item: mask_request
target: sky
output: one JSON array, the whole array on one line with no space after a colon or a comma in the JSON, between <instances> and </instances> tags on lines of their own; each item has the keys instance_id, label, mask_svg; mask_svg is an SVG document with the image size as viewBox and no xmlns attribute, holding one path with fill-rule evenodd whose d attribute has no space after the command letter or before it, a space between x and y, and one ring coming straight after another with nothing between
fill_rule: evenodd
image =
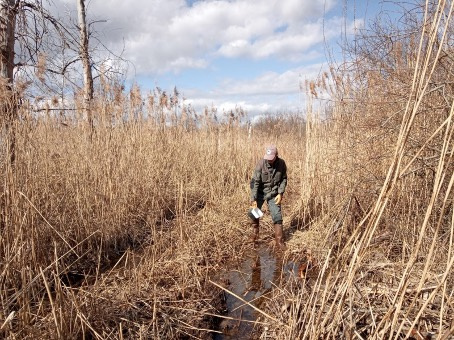
<instances>
[{"instance_id":1,"label":"sky","mask_svg":"<svg viewBox=\"0 0 454 340\"><path fill-rule=\"evenodd\" d=\"M198 110L213 106L222 112L239 107L255 118L274 112L301 112L304 108L305 92L302 88L306 80L314 79L327 65L329 55L340 61L342 57L339 46L344 36L351 36L382 10L387 3L379 0L87 0L86 9L89 20L104 20L95 25L98 38L112 51L122 51L122 56L129 61L128 82L136 82L146 92L158 87L171 93L175 86L186 102ZM56 0L61 6L74 6L75 0Z\"/></svg>"}]
</instances>

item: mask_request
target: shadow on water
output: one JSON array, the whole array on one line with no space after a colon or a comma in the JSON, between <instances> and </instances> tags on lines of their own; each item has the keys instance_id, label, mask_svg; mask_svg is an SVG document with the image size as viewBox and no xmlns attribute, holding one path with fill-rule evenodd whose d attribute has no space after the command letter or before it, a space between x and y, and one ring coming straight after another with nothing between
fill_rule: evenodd
<instances>
[{"instance_id":1,"label":"shadow on water","mask_svg":"<svg viewBox=\"0 0 454 340\"><path fill-rule=\"evenodd\" d=\"M275 253L268 247L263 245L256 249L252 249L246 254L245 259L239 268L231 271L225 274L226 280L228 284L227 289L260 309L264 303L267 294L271 292L273 285L278 285L283 276L285 276L294 270L294 264L290 261L283 266L282 255L279 253ZM260 313L231 294L226 292L225 297L226 318L221 321L218 330L222 332L214 335L214 340L248 339L253 338L254 324Z\"/></svg>"}]
</instances>

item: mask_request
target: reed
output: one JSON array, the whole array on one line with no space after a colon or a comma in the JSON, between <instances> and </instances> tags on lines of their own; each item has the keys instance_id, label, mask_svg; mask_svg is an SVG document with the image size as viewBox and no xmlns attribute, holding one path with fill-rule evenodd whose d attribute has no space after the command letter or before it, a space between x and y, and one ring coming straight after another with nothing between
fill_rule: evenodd
<instances>
[{"instance_id":1,"label":"reed","mask_svg":"<svg viewBox=\"0 0 454 340\"><path fill-rule=\"evenodd\" d=\"M103 80L94 108L96 128L91 132L80 107L80 97L75 96L73 109L56 116L50 106L37 113L25 100L19 108L17 121L2 120L0 207L0 336L7 338L119 338L210 338L220 310L224 284L220 273L241 262L249 232L246 214L249 203L249 177L267 142L276 143L289 169L289 187L284 199L284 228L290 232L286 257L296 261L308 260L303 271L276 287L266 304L261 306L257 327L266 335L277 339L364 338L451 338L453 333L453 227L453 114L451 30L452 1L440 1L429 6L392 34L400 38L389 47L388 35L364 35L351 63L330 70L308 84L306 116L283 114L260 122L250 130L242 124L243 110L221 113L211 107L199 113L185 103L176 90L170 94L157 89L144 97L138 85L126 92L120 85ZM264 233L269 232L269 220L264 220ZM319 104L322 98L329 98L328 106ZM2 109L14 111L14 103ZM0 98L9 98L9 93L1 93Z\"/></svg>"},{"instance_id":2,"label":"reed","mask_svg":"<svg viewBox=\"0 0 454 340\"><path fill-rule=\"evenodd\" d=\"M428 3L418 19L410 21L413 25L392 33L400 37L385 60L380 60L381 51L387 50L386 39L378 34L365 37L360 48L361 52L348 68L333 69L310 87L309 95L315 103L317 93L329 92L333 100L327 117L325 112L314 105L309 107L306 136L307 152L305 161L306 185L300 195L307 208L302 217L311 220L309 230L298 233L290 245L297 256L309 252L317 258L320 274L310 285L298 281L288 283L286 293L272 301L269 308L279 311L276 301L293 300L291 308L280 317L289 321L289 328L275 327L276 338L303 338L394 339L406 337L448 339L453 335L452 300L453 291L452 278L453 220L453 103L450 90L446 90L450 78L444 71L453 65L441 56L450 53L445 40L452 36L451 19L453 4L449 1L440 1L430 7Z\"/></svg>"},{"instance_id":3,"label":"reed","mask_svg":"<svg viewBox=\"0 0 454 340\"><path fill-rule=\"evenodd\" d=\"M136 85L128 94L114 84L106 84L95 104L95 132L91 131L77 106L63 115L54 115L52 110L36 112L28 104L21 107L14 127L16 160L11 164L7 146L8 136L3 135L1 173L1 224L0 243L1 271L0 315L2 336L12 338L109 338L154 338L207 337L214 326L212 315L219 314L222 291L208 281L240 258L249 232L246 214L249 203L248 180L257 159L261 157L266 142L278 142L284 156L299 157L300 147L291 147L296 141L292 133L281 139L274 129L269 133L250 131L240 123L243 114L240 110L217 117L214 109L199 113L181 103L178 93L168 95L158 89L145 99Z\"/></svg>"}]
</instances>

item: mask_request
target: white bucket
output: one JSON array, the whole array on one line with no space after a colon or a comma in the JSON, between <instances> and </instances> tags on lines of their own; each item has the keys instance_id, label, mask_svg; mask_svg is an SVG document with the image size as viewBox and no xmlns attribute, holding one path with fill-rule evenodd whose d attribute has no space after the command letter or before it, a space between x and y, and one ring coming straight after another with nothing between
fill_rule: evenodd
<instances>
[{"instance_id":1,"label":"white bucket","mask_svg":"<svg viewBox=\"0 0 454 340\"><path fill-rule=\"evenodd\" d=\"M258 208L255 208L251 210L252 215L256 218L259 218L263 216L263 212Z\"/></svg>"}]
</instances>

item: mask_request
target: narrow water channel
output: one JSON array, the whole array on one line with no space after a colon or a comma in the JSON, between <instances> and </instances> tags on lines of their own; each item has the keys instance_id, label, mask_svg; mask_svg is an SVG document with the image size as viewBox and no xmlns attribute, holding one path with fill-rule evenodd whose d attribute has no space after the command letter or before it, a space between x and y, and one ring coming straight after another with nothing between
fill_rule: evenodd
<instances>
[{"instance_id":1,"label":"narrow water channel","mask_svg":"<svg viewBox=\"0 0 454 340\"><path fill-rule=\"evenodd\" d=\"M278 284L281 279L283 270L285 275L293 270L293 262L286 263L284 267L280 253L275 254L269 247L263 245L256 249L252 249L246 254L243 262L239 268L226 273L226 277L228 284L227 289L260 309L264 302L268 293L272 290L274 284ZM254 338L254 323L260 313L250 306L227 292L225 294L227 314L224 316L229 317L221 321L219 328L222 334L218 333L213 336L215 340L249 339Z\"/></svg>"}]
</instances>

